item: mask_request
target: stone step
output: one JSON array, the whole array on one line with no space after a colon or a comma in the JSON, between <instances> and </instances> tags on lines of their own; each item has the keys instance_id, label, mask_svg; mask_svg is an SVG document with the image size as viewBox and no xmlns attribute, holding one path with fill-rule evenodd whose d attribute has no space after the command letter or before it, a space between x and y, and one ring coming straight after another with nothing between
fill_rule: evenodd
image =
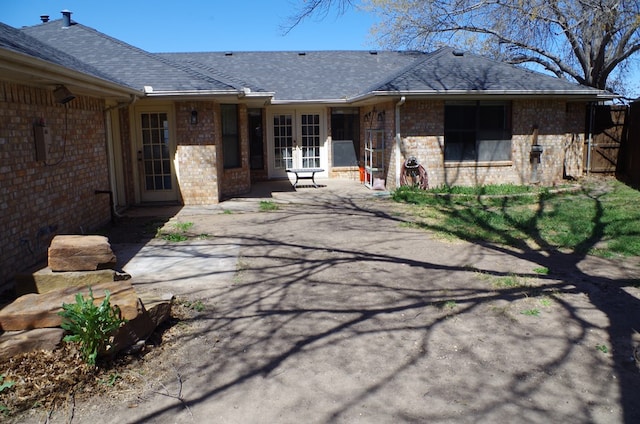
<instances>
[{"instance_id":1,"label":"stone step","mask_svg":"<svg viewBox=\"0 0 640 424\"><path fill-rule=\"evenodd\" d=\"M132 279L129 274L111 269L106 269L90 271L82 271L54 272L50 267L46 267L31 274L20 274L15 277L15 290L16 296L20 296L30 293L38 293L42 294L68 287L73 287L92 286L101 283L126 280Z\"/></svg>"},{"instance_id":2,"label":"stone step","mask_svg":"<svg viewBox=\"0 0 640 424\"><path fill-rule=\"evenodd\" d=\"M44 294L25 294L0 310L0 329L7 331L29 330L36 328L55 327L60 326L62 319L58 314L62 309L62 304L76 303L75 295L80 292L86 298L89 293L89 286L84 287L69 287L48 292ZM111 295L110 301L111 305L116 305L120 308L123 318L131 320L137 317L142 312L143 307L130 281L112 281L93 285L92 289L95 303L100 304L105 296L105 290L109 291Z\"/></svg>"},{"instance_id":3,"label":"stone step","mask_svg":"<svg viewBox=\"0 0 640 424\"><path fill-rule=\"evenodd\" d=\"M57 235L53 239L48 250L48 264L52 271L90 271L94 270L114 268L116 264L116 257L112 250L107 237L95 235Z\"/></svg>"}]
</instances>

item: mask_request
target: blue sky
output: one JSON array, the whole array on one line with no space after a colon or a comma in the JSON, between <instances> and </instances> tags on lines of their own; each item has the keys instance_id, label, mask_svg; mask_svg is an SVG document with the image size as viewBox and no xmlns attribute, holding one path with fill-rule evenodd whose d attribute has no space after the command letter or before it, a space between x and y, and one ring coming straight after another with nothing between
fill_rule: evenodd
<instances>
[{"instance_id":1,"label":"blue sky","mask_svg":"<svg viewBox=\"0 0 640 424\"><path fill-rule=\"evenodd\" d=\"M375 17L371 14L352 10L343 15L333 12L326 16L305 21L284 36L281 28L302 0L157 0L153 1L131 0L94 1L90 0L0 0L0 21L16 28L40 24L40 15L47 14L52 19L60 19L62 9L70 10L74 21L151 52L207 51L322 50L366 50L378 47L368 34Z\"/></svg>"},{"instance_id":2,"label":"blue sky","mask_svg":"<svg viewBox=\"0 0 640 424\"><path fill-rule=\"evenodd\" d=\"M60 19L62 9L71 10L73 20L133 45L151 52L210 51L270 51L291 50L296 51L327 50L364 50L381 48L368 33L376 18L373 14L350 9L344 16L336 12L306 20L285 35L281 28L303 0L114 0L103 1L85 0L0 0L0 21L16 28L40 24L39 15L48 14L51 19ZM628 85L631 97L640 96L640 61L636 61L629 76Z\"/></svg>"}]
</instances>

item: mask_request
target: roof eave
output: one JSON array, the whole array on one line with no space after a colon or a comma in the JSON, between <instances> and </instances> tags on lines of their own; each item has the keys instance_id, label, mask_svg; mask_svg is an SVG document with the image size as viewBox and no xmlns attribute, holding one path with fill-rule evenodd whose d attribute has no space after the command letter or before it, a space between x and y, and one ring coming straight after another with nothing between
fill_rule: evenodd
<instances>
[{"instance_id":1,"label":"roof eave","mask_svg":"<svg viewBox=\"0 0 640 424\"><path fill-rule=\"evenodd\" d=\"M252 100L263 100L268 101L276 94L272 92L250 92L248 93L241 90L234 89L224 90L155 90L150 86L146 86L144 90L145 96L148 98L170 98L174 99L181 98L217 98L221 97L226 98L232 98Z\"/></svg>"},{"instance_id":2,"label":"roof eave","mask_svg":"<svg viewBox=\"0 0 640 424\"><path fill-rule=\"evenodd\" d=\"M379 97L396 97L400 96L437 99L442 98L463 97L467 98L472 97L487 97L520 98L537 98L541 96L545 96L575 100L594 101L602 101L613 100L621 96L602 90L588 89L581 90L448 90L444 91L434 90L409 90L387 91L374 91L355 96L347 100L351 103L362 102Z\"/></svg>"},{"instance_id":3,"label":"roof eave","mask_svg":"<svg viewBox=\"0 0 640 424\"><path fill-rule=\"evenodd\" d=\"M74 70L61 65L7 49L0 48L0 69L4 69L8 71L39 78L43 81L50 81L51 84L71 85L95 93L106 96L124 97L137 96L143 96L142 91L79 71Z\"/></svg>"},{"instance_id":4,"label":"roof eave","mask_svg":"<svg viewBox=\"0 0 640 424\"><path fill-rule=\"evenodd\" d=\"M328 105L333 104L345 104L350 103L350 100L345 98L341 98L339 99L287 99L273 100L269 103L272 105L301 105L324 104Z\"/></svg>"}]
</instances>

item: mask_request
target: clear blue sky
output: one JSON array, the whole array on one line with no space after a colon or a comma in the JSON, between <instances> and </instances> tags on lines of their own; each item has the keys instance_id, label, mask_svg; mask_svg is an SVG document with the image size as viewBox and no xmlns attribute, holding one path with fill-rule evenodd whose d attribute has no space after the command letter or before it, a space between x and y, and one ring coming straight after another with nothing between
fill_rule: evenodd
<instances>
[{"instance_id":1,"label":"clear blue sky","mask_svg":"<svg viewBox=\"0 0 640 424\"><path fill-rule=\"evenodd\" d=\"M72 20L151 52L205 51L324 50L366 50L378 47L368 34L375 17L371 14L351 10L343 16L334 11L323 17L314 18L305 21L285 36L281 28L303 0L137 0L108 0L104 1L84 0L0 0L0 21L16 28L40 24L40 15L48 14L51 19L60 19L62 9L73 11Z\"/></svg>"},{"instance_id":2,"label":"clear blue sky","mask_svg":"<svg viewBox=\"0 0 640 424\"><path fill-rule=\"evenodd\" d=\"M381 48L368 33L376 18L373 14L355 10L350 10L342 16L334 10L327 15L306 20L284 36L282 29L296 9L305 0L153 0L0 0L0 21L17 28L40 24L40 15L47 14L52 19L60 19L62 9L71 10L73 20L133 45L151 52L209 51L352 50L364 50ZM632 97L640 96L640 61L636 61L629 76L627 84Z\"/></svg>"}]
</instances>

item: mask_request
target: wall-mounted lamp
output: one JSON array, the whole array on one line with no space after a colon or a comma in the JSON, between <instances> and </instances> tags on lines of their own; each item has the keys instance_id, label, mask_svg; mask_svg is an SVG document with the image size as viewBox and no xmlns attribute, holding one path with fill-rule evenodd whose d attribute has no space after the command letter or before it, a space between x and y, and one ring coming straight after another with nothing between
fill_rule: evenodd
<instances>
[{"instance_id":1,"label":"wall-mounted lamp","mask_svg":"<svg viewBox=\"0 0 640 424\"><path fill-rule=\"evenodd\" d=\"M192 110L191 113L190 118L190 122L192 125L196 125L198 122L198 113L196 110Z\"/></svg>"},{"instance_id":2,"label":"wall-mounted lamp","mask_svg":"<svg viewBox=\"0 0 640 424\"><path fill-rule=\"evenodd\" d=\"M75 99L76 96L71 93L64 85L59 85L53 92L56 103L65 104L74 99Z\"/></svg>"}]
</instances>

